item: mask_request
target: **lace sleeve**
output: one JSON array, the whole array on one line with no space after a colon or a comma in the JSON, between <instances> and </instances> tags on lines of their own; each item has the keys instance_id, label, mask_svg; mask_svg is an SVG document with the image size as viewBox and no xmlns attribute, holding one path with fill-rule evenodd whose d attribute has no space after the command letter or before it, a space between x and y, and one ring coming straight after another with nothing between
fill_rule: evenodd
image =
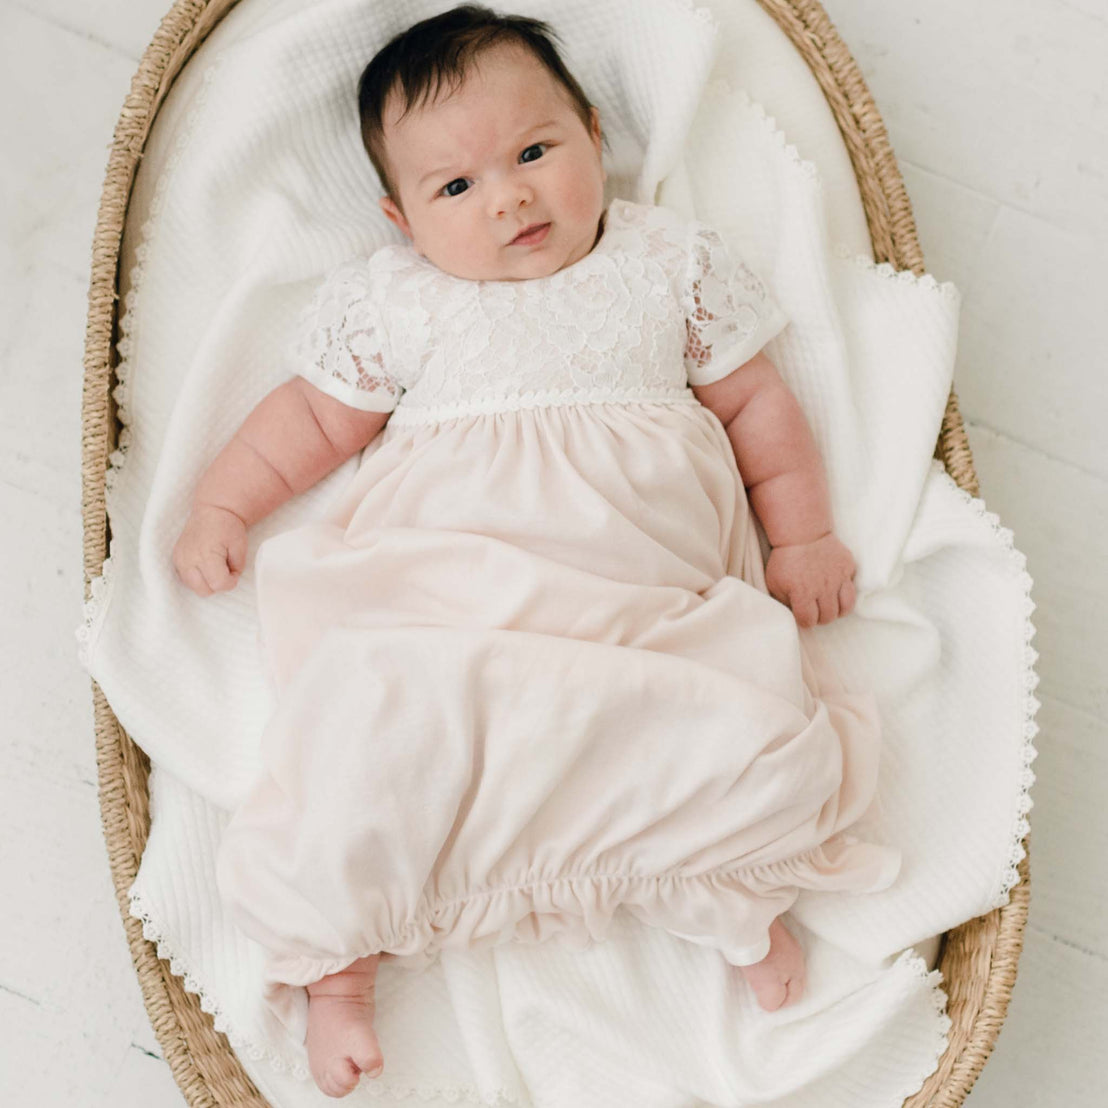
<instances>
[{"instance_id":1,"label":"lace sleeve","mask_svg":"<svg viewBox=\"0 0 1108 1108\"><path fill-rule=\"evenodd\" d=\"M375 293L365 260L355 260L339 266L319 284L311 301L300 317L294 349L296 372L318 388L349 406L368 411L392 411L403 390L391 369L388 339Z\"/></svg>"},{"instance_id":2,"label":"lace sleeve","mask_svg":"<svg viewBox=\"0 0 1108 1108\"><path fill-rule=\"evenodd\" d=\"M746 362L786 326L788 321L771 297L765 285L741 260L732 257L717 232L703 224L695 224L691 235L684 291L684 301L688 334L685 356L686 372L691 385L705 385L721 379Z\"/></svg>"}]
</instances>

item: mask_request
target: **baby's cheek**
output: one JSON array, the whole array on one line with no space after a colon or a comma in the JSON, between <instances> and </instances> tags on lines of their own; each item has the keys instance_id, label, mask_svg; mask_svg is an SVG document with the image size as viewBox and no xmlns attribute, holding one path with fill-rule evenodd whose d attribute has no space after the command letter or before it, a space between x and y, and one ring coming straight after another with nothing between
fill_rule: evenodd
<instances>
[{"instance_id":1,"label":"baby's cheek","mask_svg":"<svg viewBox=\"0 0 1108 1108\"><path fill-rule=\"evenodd\" d=\"M464 230L455 226L444 238L451 254L451 259L456 272L471 272L477 269L482 270L481 277L485 276L484 268L491 262L490 240L487 231L483 234L478 233L477 228L469 227Z\"/></svg>"},{"instance_id":2,"label":"baby's cheek","mask_svg":"<svg viewBox=\"0 0 1108 1108\"><path fill-rule=\"evenodd\" d=\"M583 224L593 219L599 219L603 200L602 189L594 180L591 174L583 172L574 176L565 182L561 197L562 208L575 221Z\"/></svg>"}]
</instances>

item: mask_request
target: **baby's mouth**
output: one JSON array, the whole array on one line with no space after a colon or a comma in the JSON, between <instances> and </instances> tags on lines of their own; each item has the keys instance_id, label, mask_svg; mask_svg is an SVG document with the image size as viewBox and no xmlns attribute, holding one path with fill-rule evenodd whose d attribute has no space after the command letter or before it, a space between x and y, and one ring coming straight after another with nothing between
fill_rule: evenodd
<instances>
[{"instance_id":1,"label":"baby's mouth","mask_svg":"<svg viewBox=\"0 0 1108 1108\"><path fill-rule=\"evenodd\" d=\"M541 241L546 235L551 223L542 223L532 224L525 228L513 239L509 245L530 245Z\"/></svg>"}]
</instances>

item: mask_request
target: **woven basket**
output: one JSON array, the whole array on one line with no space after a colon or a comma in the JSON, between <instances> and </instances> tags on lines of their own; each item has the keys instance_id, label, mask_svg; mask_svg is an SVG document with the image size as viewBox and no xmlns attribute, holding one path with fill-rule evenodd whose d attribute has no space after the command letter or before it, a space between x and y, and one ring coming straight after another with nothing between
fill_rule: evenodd
<instances>
[{"instance_id":1,"label":"woven basket","mask_svg":"<svg viewBox=\"0 0 1108 1108\"><path fill-rule=\"evenodd\" d=\"M236 0L178 0L163 20L140 63L116 127L94 237L85 351L82 422L83 543L86 599L107 555L109 532L105 503L105 473L120 430L114 403L120 248L131 187L156 112L186 61ZM192 1108L267 1108L227 1041L142 934L141 923L128 914L128 897L149 831L148 760L125 733L95 681L92 685L102 821L117 899L149 1017L179 1087ZM876 261L921 274L925 271L911 208L882 120L856 64L818 2L811 0L759 0L804 58L826 96L847 146L860 189ZM949 1046L934 1074L903 1108L954 1108L961 1105L992 1050L1007 1009L1017 967L1029 902L1029 855L1007 905L945 934L940 961L952 1024ZM958 485L975 496L978 491L972 458L953 388L934 453Z\"/></svg>"}]
</instances>

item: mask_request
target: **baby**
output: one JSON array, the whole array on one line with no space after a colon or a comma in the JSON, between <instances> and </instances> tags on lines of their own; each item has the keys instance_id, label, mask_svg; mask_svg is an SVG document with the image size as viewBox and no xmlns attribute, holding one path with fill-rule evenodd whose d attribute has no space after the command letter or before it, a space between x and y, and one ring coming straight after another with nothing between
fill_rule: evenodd
<instances>
[{"instance_id":1,"label":"baby","mask_svg":"<svg viewBox=\"0 0 1108 1108\"><path fill-rule=\"evenodd\" d=\"M804 415L761 347L787 324L762 285L710 229L649 206L616 201L605 210L600 115L562 63L543 23L467 5L418 24L390 42L365 69L359 89L363 140L385 191L380 208L409 240L339 267L320 287L308 315L298 374L264 397L202 477L172 560L181 581L203 598L235 586L246 564L247 528L366 448L354 485L321 526L275 536L258 551L259 612L286 704L316 675L332 675L325 727L307 698L268 738L269 775L232 824L220 863L220 887L273 956L275 981L307 987L306 1046L315 1083L336 1098L384 1068L374 1025L374 984L380 958L415 956L447 944L601 933L617 903L691 941L711 945L710 910L686 910L680 898L721 897L718 919L743 918L725 951L767 1011L796 1001L805 986L803 951L779 919L801 887L869 889L890 881L888 860L862 859L852 887L850 845L819 853L867 803L872 771L848 804L842 775L877 754L859 755L865 712L857 710L853 758L842 757L843 698L833 728L821 701L835 689L814 674L796 631L852 611L854 559L833 532L825 474ZM796 747L795 780L827 779L796 825L778 822L798 805L765 769ZM320 874L353 872L366 887L391 889L371 934L368 891L332 911ZM490 924L464 912L491 885L529 900ZM713 836L680 843L647 881L647 842L672 843L715 812ZM566 826L577 836L546 885L524 882ZM621 795L613 765L657 766L659 787ZM313 850L333 849L340 827L373 817L379 822L331 865ZM630 818L639 803L641 820L591 865L582 844ZM736 724L754 687L767 690L748 718L778 720L755 740ZM530 771L540 785L498 850L481 851L510 821ZM427 838L426 862L413 863L407 909L401 856ZM703 777L674 800L694 750L705 750ZM772 546L764 571L746 497ZM516 876L492 871L511 851L521 852ZM558 810L548 777L561 774L568 802ZM575 752L561 769L541 760L561 748ZM733 781L736 808L724 810L722 780ZM610 883L618 862L634 857L622 885ZM731 772L717 760L749 741ZM576 778L569 761L605 756ZM302 937L330 910L316 945ZM448 801L433 793L458 767ZM343 651L316 662L339 634ZM380 830L409 817L388 841ZM350 921L348 939L325 946Z\"/></svg>"}]
</instances>

